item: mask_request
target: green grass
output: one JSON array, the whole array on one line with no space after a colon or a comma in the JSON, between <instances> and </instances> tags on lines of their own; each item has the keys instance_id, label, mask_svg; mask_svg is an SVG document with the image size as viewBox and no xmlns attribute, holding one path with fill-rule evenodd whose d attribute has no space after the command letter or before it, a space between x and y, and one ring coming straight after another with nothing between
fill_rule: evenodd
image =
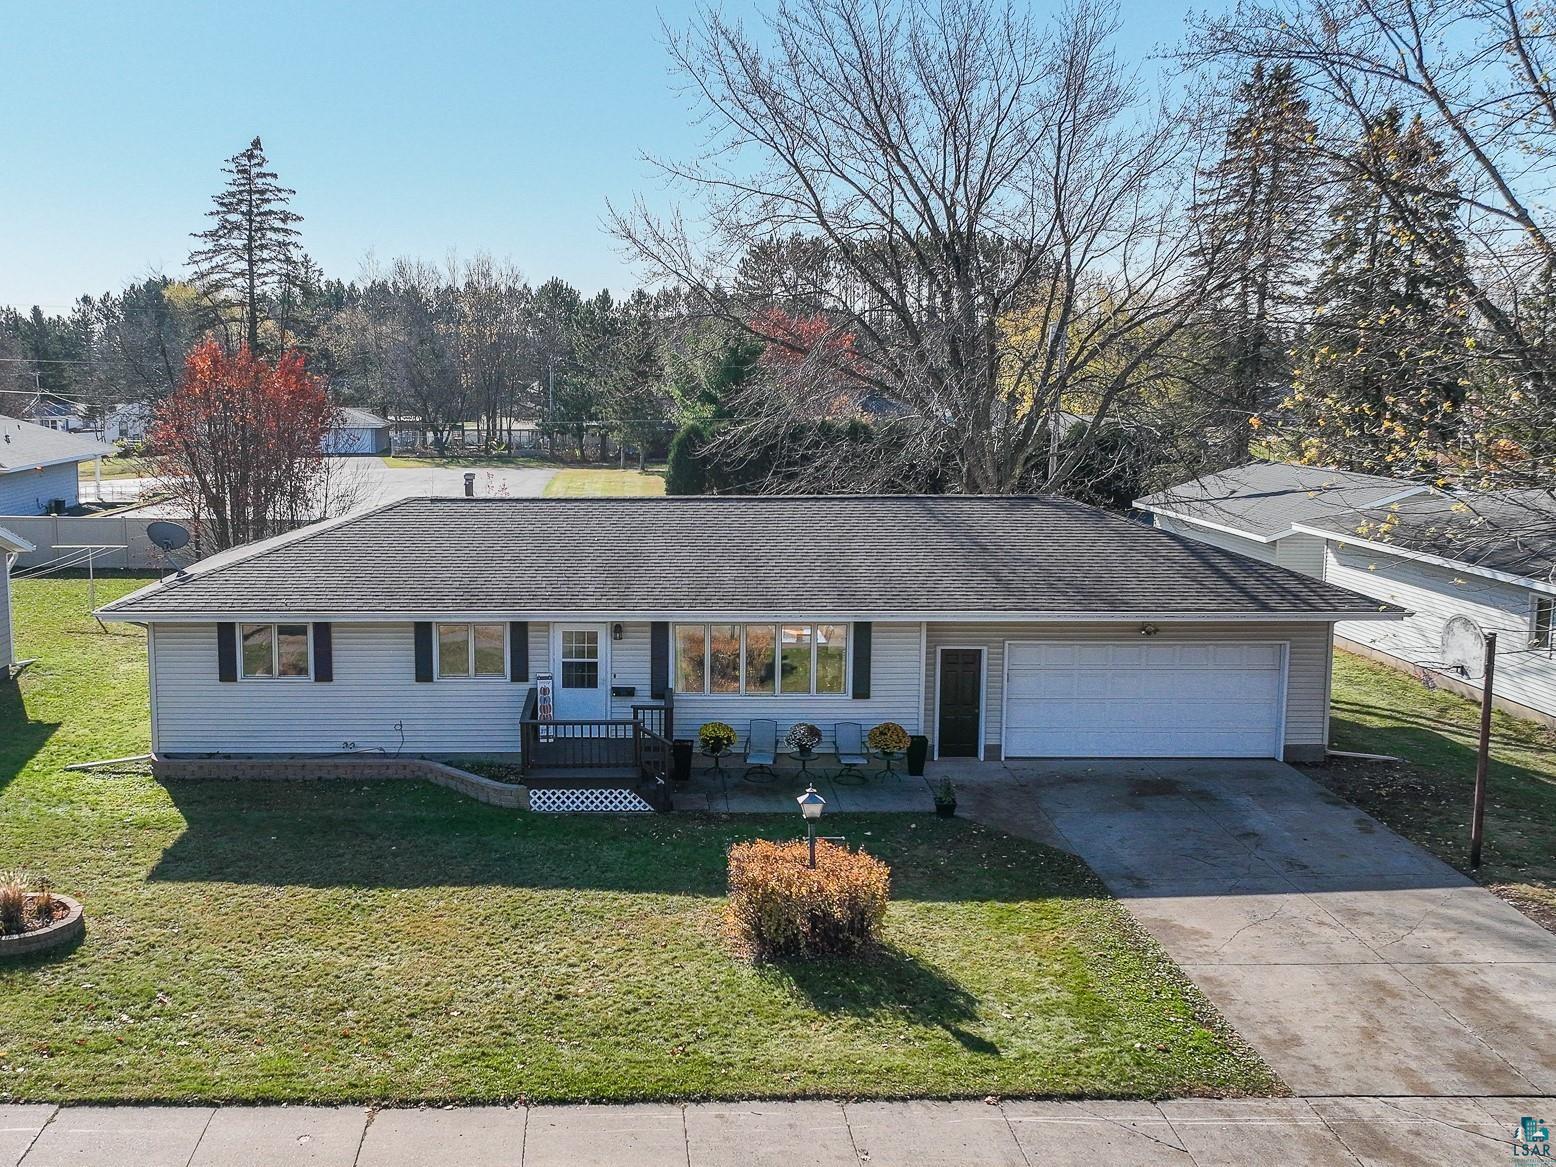
<instances>
[{"instance_id":1,"label":"green grass","mask_svg":"<svg viewBox=\"0 0 1556 1167\"><path fill-rule=\"evenodd\" d=\"M784 819L722 816L540 816L489 808L428 784L157 782L142 771L67 773L64 764L147 749L145 651L140 632L112 624L106 635L86 616L84 581L20 581L16 590L23 653L42 660L0 698L0 856L46 874L86 906L88 935L71 952L0 966L0 1100L529 1100L793 1096L1159 1095L1277 1090L1278 1086L1075 858L971 824L925 816L836 816L828 826L893 864L894 883L885 950L872 961L752 967L728 955L721 932L724 850L733 839L797 833ZM140 581L98 581L103 599Z\"/></svg>"},{"instance_id":2,"label":"green grass","mask_svg":"<svg viewBox=\"0 0 1556 1167\"><path fill-rule=\"evenodd\" d=\"M105 481L144 477L152 473L151 469L139 459L106 457L102 460L101 479ZM95 481L94 464L89 461L78 463L79 478L84 482Z\"/></svg>"},{"instance_id":3,"label":"green grass","mask_svg":"<svg viewBox=\"0 0 1556 1167\"><path fill-rule=\"evenodd\" d=\"M1440 689L1428 690L1416 678L1342 651L1335 656L1331 737L1335 748L1399 756L1402 763L1337 762L1311 771L1313 776L1402 834L1468 873L1469 827L1478 736L1479 704ZM1556 735L1537 724L1495 712L1486 810L1483 867L1473 874L1551 926L1556 923Z\"/></svg>"},{"instance_id":4,"label":"green grass","mask_svg":"<svg viewBox=\"0 0 1556 1167\"><path fill-rule=\"evenodd\" d=\"M645 471L577 467L560 469L545 486L544 494L548 497L587 497L658 496L665 494L665 481L662 469Z\"/></svg>"}]
</instances>

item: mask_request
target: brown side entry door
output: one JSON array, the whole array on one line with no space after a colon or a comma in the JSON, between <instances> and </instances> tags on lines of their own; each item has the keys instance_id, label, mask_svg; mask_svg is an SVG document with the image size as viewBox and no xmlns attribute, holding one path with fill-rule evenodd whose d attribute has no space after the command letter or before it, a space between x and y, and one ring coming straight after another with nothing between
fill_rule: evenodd
<instances>
[{"instance_id":1,"label":"brown side entry door","mask_svg":"<svg viewBox=\"0 0 1556 1167\"><path fill-rule=\"evenodd\" d=\"M939 757L976 757L979 753L983 656L982 650L946 648L940 651L938 739Z\"/></svg>"}]
</instances>

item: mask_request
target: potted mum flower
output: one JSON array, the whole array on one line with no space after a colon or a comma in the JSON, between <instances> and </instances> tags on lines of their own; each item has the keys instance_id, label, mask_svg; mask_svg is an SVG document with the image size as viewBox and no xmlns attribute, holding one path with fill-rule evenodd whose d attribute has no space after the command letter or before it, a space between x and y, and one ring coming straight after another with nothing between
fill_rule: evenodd
<instances>
[{"instance_id":1,"label":"potted mum flower","mask_svg":"<svg viewBox=\"0 0 1556 1167\"><path fill-rule=\"evenodd\" d=\"M723 722L711 721L702 725L698 735L701 752L712 760L715 770L721 767L721 758L732 749L737 739L737 735L733 727Z\"/></svg>"},{"instance_id":2,"label":"potted mum flower","mask_svg":"<svg viewBox=\"0 0 1556 1167\"><path fill-rule=\"evenodd\" d=\"M888 773L894 772L893 762L909 749L910 738L906 730L899 723L887 722L874 726L866 736L866 744L883 759Z\"/></svg>"},{"instance_id":3,"label":"potted mum flower","mask_svg":"<svg viewBox=\"0 0 1556 1167\"><path fill-rule=\"evenodd\" d=\"M799 722L790 727L786 735L786 742L793 751L802 758L809 757L822 739L820 728L811 723Z\"/></svg>"}]
</instances>

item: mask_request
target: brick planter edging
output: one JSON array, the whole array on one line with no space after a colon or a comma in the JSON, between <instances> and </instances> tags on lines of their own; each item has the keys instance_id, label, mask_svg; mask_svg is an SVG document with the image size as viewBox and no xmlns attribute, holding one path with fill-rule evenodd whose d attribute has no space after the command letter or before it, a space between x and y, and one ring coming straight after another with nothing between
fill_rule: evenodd
<instances>
[{"instance_id":1,"label":"brick planter edging","mask_svg":"<svg viewBox=\"0 0 1556 1167\"><path fill-rule=\"evenodd\" d=\"M84 919L81 904L69 896L56 894L55 899L66 904L69 910L65 918L40 929L13 935L0 936L0 959L35 953L66 944L76 939L84 933Z\"/></svg>"},{"instance_id":2,"label":"brick planter edging","mask_svg":"<svg viewBox=\"0 0 1556 1167\"><path fill-rule=\"evenodd\" d=\"M234 780L336 780L353 781L390 780L429 781L490 805L515 809L528 808L528 789L521 785L503 783L435 761L415 758L330 758L306 757L242 758L162 758L153 759L153 772L158 778Z\"/></svg>"}]
</instances>

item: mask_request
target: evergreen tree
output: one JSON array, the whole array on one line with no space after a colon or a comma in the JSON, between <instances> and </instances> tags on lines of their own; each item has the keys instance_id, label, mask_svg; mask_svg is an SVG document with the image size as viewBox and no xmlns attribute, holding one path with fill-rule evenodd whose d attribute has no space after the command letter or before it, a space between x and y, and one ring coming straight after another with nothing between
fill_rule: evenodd
<instances>
[{"instance_id":1,"label":"evergreen tree","mask_svg":"<svg viewBox=\"0 0 1556 1167\"><path fill-rule=\"evenodd\" d=\"M1323 267L1314 289L1313 319L1288 401L1298 448L1306 460L1383 474L1424 473L1440 465L1458 425L1475 341L1466 331L1467 307L1460 294L1455 262L1462 262L1464 247L1456 214L1457 196L1441 150L1418 118L1404 128L1399 111L1391 109L1376 118L1364 140L1357 145L1357 164L1330 211L1333 228L1323 247ZM1386 173L1386 189L1366 176Z\"/></svg>"},{"instance_id":2,"label":"evergreen tree","mask_svg":"<svg viewBox=\"0 0 1556 1167\"><path fill-rule=\"evenodd\" d=\"M1236 111L1227 131L1222 159L1204 174L1209 193L1195 211L1205 239L1199 262L1213 268L1220 294L1211 299L1204 329L1208 344L1207 377L1214 426L1226 448L1215 453L1224 462L1244 462L1249 453L1250 419L1283 395L1287 381L1292 331L1289 309L1300 300L1300 283L1310 250L1312 221L1317 207L1317 168L1311 148L1315 127L1288 64L1268 70L1260 62L1235 94Z\"/></svg>"},{"instance_id":3,"label":"evergreen tree","mask_svg":"<svg viewBox=\"0 0 1556 1167\"><path fill-rule=\"evenodd\" d=\"M290 210L289 201L294 191L279 185L277 173L270 170L258 136L247 148L230 158L222 169L229 177L225 188L213 197L214 208L206 214L215 221L210 228L193 236L202 244L188 257L196 285L209 297L224 327L235 312L240 315L246 341L252 352L260 352L260 324L267 300L279 304L287 299L296 264L299 215ZM283 328L277 348L287 347Z\"/></svg>"}]
</instances>

